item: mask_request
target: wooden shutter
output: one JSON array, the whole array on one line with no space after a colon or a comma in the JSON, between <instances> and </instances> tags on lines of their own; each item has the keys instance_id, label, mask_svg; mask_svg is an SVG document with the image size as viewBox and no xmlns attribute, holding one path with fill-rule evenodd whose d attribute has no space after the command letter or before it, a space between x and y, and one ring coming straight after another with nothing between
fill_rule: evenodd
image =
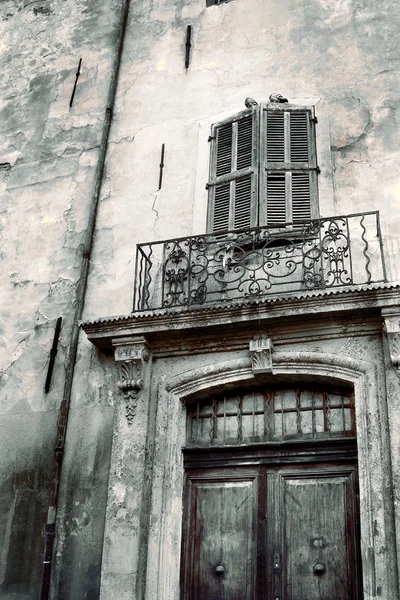
<instances>
[{"instance_id":1,"label":"wooden shutter","mask_svg":"<svg viewBox=\"0 0 400 600\"><path fill-rule=\"evenodd\" d=\"M290 107L286 105L272 104L261 105L260 131L260 167L259 224L275 227L290 226L295 226L318 217L317 176L315 137L315 119L313 109L308 107Z\"/></svg>"},{"instance_id":2,"label":"wooden shutter","mask_svg":"<svg viewBox=\"0 0 400 600\"><path fill-rule=\"evenodd\" d=\"M258 114L257 109L250 109L242 112L227 120L216 124L212 127L211 144L211 155L209 189L208 231L217 233L232 229L239 229L257 225L258 137Z\"/></svg>"}]
</instances>

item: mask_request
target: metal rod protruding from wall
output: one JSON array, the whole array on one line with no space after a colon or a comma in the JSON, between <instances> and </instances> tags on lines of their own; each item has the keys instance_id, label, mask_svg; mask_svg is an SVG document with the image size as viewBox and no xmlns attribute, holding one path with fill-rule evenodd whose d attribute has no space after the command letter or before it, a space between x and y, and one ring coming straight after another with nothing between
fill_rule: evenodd
<instances>
[{"instance_id":1,"label":"metal rod protruding from wall","mask_svg":"<svg viewBox=\"0 0 400 600\"><path fill-rule=\"evenodd\" d=\"M165 143L162 144L161 153L160 167L159 178L159 184L158 189L160 190L162 186L163 173L164 163Z\"/></svg>"},{"instance_id":2,"label":"metal rod protruding from wall","mask_svg":"<svg viewBox=\"0 0 400 600\"><path fill-rule=\"evenodd\" d=\"M76 76L74 85L70 101L69 106L71 109L73 102L74 98L78 80L80 75L80 71L82 62L82 58L79 59L78 69L76 73Z\"/></svg>"},{"instance_id":3,"label":"metal rod protruding from wall","mask_svg":"<svg viewBox=\"0 0 400 600\"><path fill-rule=\"evenodd\" d=\"M188 24L187 29L186 38L186 42L185 47L186 45L185 62L185 69L187 70L189 67L190 59L191 39L192 26Z\"/></svg>"},{"instance_id":4,"label":"metal rod protruding from wall","mask_svg":"<svg viewBox=\"0 0 400 600\"><path fill-rule=\"evenodd\" d=\"M58 317L56 324L51 351L50 352L50 356L45 386L44 390L46 395L49 392L54 365L57 352L58 341L61 328L62 317Z\"/></svg>"}]
</instances>

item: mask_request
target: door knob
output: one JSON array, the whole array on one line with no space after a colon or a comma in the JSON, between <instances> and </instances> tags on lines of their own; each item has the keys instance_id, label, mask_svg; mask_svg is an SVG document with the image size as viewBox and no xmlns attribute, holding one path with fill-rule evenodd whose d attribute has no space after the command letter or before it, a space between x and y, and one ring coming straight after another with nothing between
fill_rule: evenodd
<instances>
[{"instance_id":1,"label":"door knob","mask_svg":"<svg viewBox=\"0 0 400 600\"><path fill-rule=\"evenodd\" d=\"M317 563L314 567L313 569L313 573L316 575L322 575L325 573L326 569L325 565L321 563Z\"/></svg>"},{"instance_id":2,"label":"door knob","mask_svg":"<svg viewBox=\"0 0 400 600\"><path fill-rule=\"evenodd\" d=\"M218 565L215 569L215 574L218 576L220 576L224 574L225 572L225 570L223 566L222 565Z\"/></svg>"}]
</instances>

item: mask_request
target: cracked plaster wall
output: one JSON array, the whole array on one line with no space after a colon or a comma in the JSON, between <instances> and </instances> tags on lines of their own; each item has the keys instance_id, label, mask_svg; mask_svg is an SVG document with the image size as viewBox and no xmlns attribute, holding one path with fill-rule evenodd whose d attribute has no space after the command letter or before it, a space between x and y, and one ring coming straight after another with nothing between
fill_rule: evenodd
<instances>
[{"instance_id":1,"label":"cracked plaster wall","mask_svg":"<svg viewBox=\"0 0 400 600\"><path fill-rule=\"evenodd\" d=\"M397 140L400 98L399 76L399 4L393 0L386 0L377 6L370 0L284 0L279 3L237 0L207 9L203 0L190 1L160 0L132 3L115 110L98 226L86 312L87 318L130 312L132 304L132 283L136 243L204 232L207 195L204 187L208 177L208 145L206 141L210 123L243 109L246 96L265 102L271 92L280 92L292 101L315 104L318 118L317 132L320 175L320 207L322 216L380 209L390 280L399 279L397 255L400 226L399 205L399 154ZM186 26L190 24L193 28L190 66L186 74L184 67ZM161 144L165 142L165 164L162 190L157 191ZM111 243L106 260L102 260L104 246Z\"/></svg>"},{"instance_id":2,"label":"cracked plaster wall","mask_svg":"<svg viewBox=\"0 0 400 600\"><path fill-rule=\"evenodd\" d=\"M282 0L279 4L257 0L238 0L206 9L204 0L139 0L131 4L91 266L85 318L131 312L135 243L204 231L207 196L204 188L208 174L208 131L212 122L241 110L247 95L265 102L271 92L280 92L294 102L316 104L322 216L380 209L390 280L399 279L399 154L397 143L400 98L399 77L399 4L393 0L383 0L378 6L370 0ZM0 399L3 449L4 504L11 507L1 523L6 542L0 553L0 597L31 598L39 586L41 545L40 526L24 535L17 528L19 498L37 490L39 523L44 523L57 406L60 402L79 264L79 249L86 223L101 130L120 1L66 0L1 0L0 5L0 58L2 73L0 109L0 251L2 270L1 392ZM88 598L98 598L104 514L111 440L110 435L115 401L115 371L109 358L93 349L83 336L79 347L61 492L54 598L77 598L83 587ZM126 518L137 529L138 498L133 487L142 481L146 427L145 408L133 437L124 424L119 425L124 442L121 452L117 449L112 467L129 473L130 487L109 492L121 526ZM107 583L122 580L121 597L130 597L138 541L119 537L122 550L109 559ZM51 392L45 398L43 388L55 322L60 314L64 319ZM17 542L32 559L30 570L19 575L11 548ZM185 29L190 24L193 32L190 68L184 73ZM84 60L72 110L67 108L80 56ZM157 191L161 145L166 144L163 188ZM118 527L109 534L118 539ZM134 453L138 461L127 464ZM66 574L77 573L71 581Z\"/></svg>"},{"instance_id":3,"label":"cracked plaster wall","mask_svg":"<svg viewBox=\"0 0 400 600\"><path fill-rule=\"evenodd\" d=\"M400 92L398 80L399 4L388 0L376 7L372 1L285 0L279 4L249 0L238 0L206 9L203 0L187 1L132 2L114 119L92 268L92 277L86 312L88 318L106 314L123 314L131 310L135 243L186 235L205 230L206 183L208 175L208 146L200 136L210 123L244 108L244 99L249 96L265 102L272 91L281 92L292 101L314 103L319 120L317 129L320 176L320 204L322 216L380 209L390 279L399 279L397 255L400 218L393 209L399 205L399 176L396 137ZM186 26L192 26L192 44L190 66L186 74L184 67ZM166 144L163 186L158 193L158 170L162 143ZM111 238L115 242L106 262L100 257Z\"/></svg>"},{"instance_id":4,"label":"cracked plaster wall","mask_svg":"<svg viewBox=\"0 0 400 600\"><path fill-rule=\"evenodd\" d=\"M44 545L43 531L48 506L58 407L61 401L80 264L80 254L93 188L93 179L104 116L121 1L112 0L102 3L87 0L1 0L0 5L0 254L1 317L0 322L0 504L4 509L0 522L0 598L38 598L42 569L41 564ZM78 472L82 462L92 479L85 498L89 525L92 521L91 510L96 514L94 531L87 546L84 578L90 578L92 591L98 586L99 552L104 508L99 493L93 509L92 499L97 487L106 487L108 472L93 473L96 455L106 465L111 443L102 431L111 411L108 399L97 400L90 413L91 427L77 432L75 439L76 450L71 461ZM46 396L43 391L56 321L60 315L63 321L50 391ZM72 109L69 104L80 56L82 67ZM65 552L66 569L71 552ZM61 588L59 598L65 597Z\"/></svg>"},{"instance_id":5,"label":"cracked plaster wall","mask_svg":"<svg viewBox=\"0 0 400 600\"><path fill-rule=\"evenodd\" d=\"M400 179L397 137L400 101L399 72L400 5L395 0L385 0L377 5L371 0L285 0L278 3L258 0L236 0L206 9L204 0L159 0L132 2L127 31L99 214L84 318L130 313L136 244L205 232L209 146L207 142L211 124L243 109L246 96L266 102L271 92L280 92L296 104L315 104L318 118L317 139L321 216L380 210L389 281L399 281ZM102 599L111 598L117 584L120 598L129 598L135 586L139 544L137 495L143 480L146 408L140 408L133 436L122 423L116 424L106 539L107 549L103 560ZM396 491L400 489L400 466L396 449L398 422L397 381L392 381L389 406ZM191 57L188 72L184 70L186 26L192 25ZM165 163L162 189L158 191L161 144L165 143Z\"/></svg>"}]
</instances>

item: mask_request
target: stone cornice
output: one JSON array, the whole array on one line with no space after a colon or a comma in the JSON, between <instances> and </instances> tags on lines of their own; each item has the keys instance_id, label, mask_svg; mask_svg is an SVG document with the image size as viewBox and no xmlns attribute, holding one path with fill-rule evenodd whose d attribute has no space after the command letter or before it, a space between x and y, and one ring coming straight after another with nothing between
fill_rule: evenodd
<instances>
[{"instance_id":1,"label":"stone cornice","mask_svg":"<svg viewBox=\"0 0 400 600\"><path fill-rule=\"evenodd\" d=\"M203 334L228 327L236 326L239 330L245 327L259 327L262 321L262 329L275 326L273 324L283 320L289 322L322 319L335 314L351 322L353 316L358 318L362 315L379 316L382 309L399 306L400 302L400 283L353 287L326 291L306 292L297 296L265 298L255 301L239 304L228 304L187 309L187 308L139 312L124 316L108 317L80 323L92 343L101 348L112 348L112 338L143 335L176 334L185 332L187 336L192 331L199 331Z\"/></svg>"}]
</instances>

